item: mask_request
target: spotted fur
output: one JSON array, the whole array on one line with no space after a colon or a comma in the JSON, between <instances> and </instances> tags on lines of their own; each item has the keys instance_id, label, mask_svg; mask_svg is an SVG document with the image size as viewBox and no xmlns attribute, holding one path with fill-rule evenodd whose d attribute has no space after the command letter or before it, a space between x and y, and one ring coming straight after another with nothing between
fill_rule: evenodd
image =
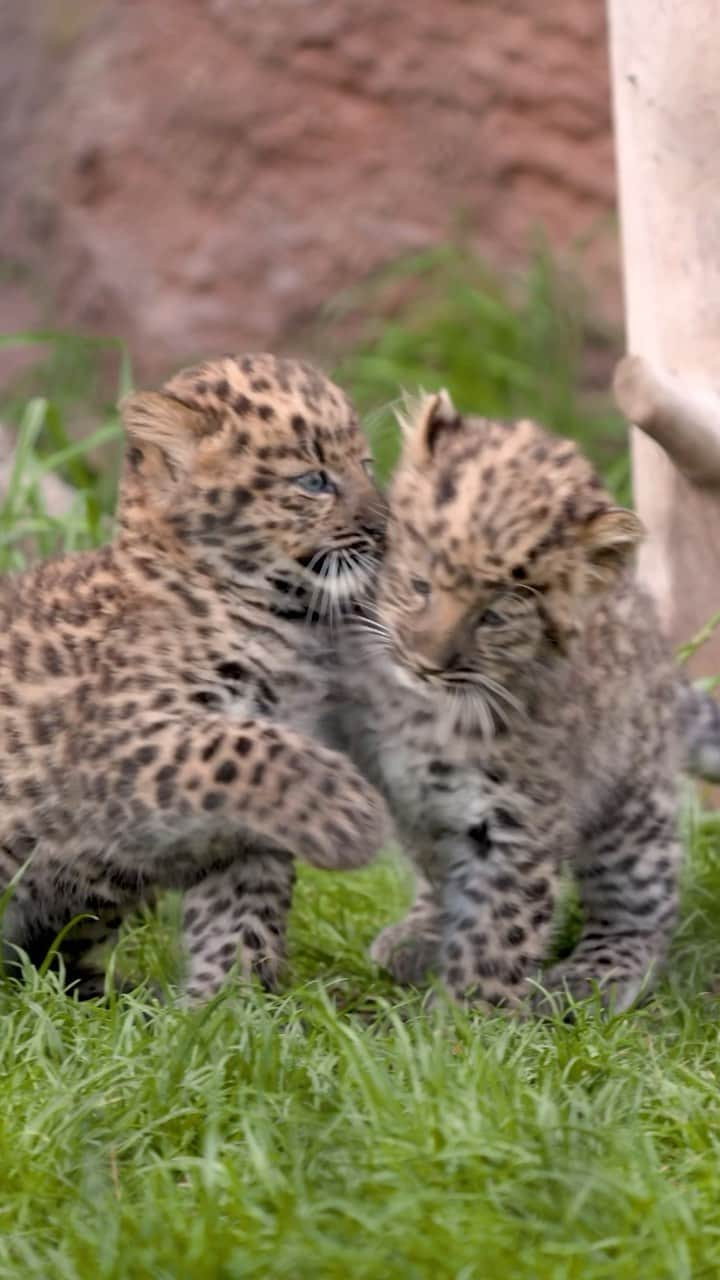
<instances>
[{"instance_id":1,"label":"spotted fur","mask_svg":"<svg viewBox=\"0 0 720 1280\"><path fill-rule=\"evenodd\" d=\"M642 530L635 514L616 508L576 446L527 421L505 424L458 416L445 393L425 400L407 423L403 455L391 489L387 549L376 592L361 629L347 629L343 646L344 704L339 712L346 745L366 773L386 793L405 847L419 872L417 900L406 920L382 932L372 954L400 980L418 982L435 969L455 998L513 1005L527 997L547 955L562 868L569 863L577 879L586 919L575 953L542 974L542 986L584 996L596 985L622 1009L645 990L664 958L676 915L681 848L677 832L676 777L680 759L676 675L650 601L634 582L631 559Z\"/></svg>"},{"instance_id":2,"label":"spotted fur","mask_svg":"<svg viewBox=\"0 0 720 1280\"><path fill-rule=\"evenodd\" d=\"M84 996L98 993L104 981L92 949L115 930L126 911L162 888L186 889L185 932L190 964L188 995L201 998L215 991L234 963L272 986L281 963L295 856L325 868L359 867L373 856L383 837L383 802L344 757L319 745L313 735L324 692L329 637L324 623L362 589L379 550L383 520L361 429L344 394L312 368L294 361L259 356L216 360L178 374L160 392L132 395L122 406L128 441L113 545L41 565L0 585L0 876L3 889L24 867L4 919L5 953L11 963L19 945L39 960L59 931L81 912L92 915L64 938L61 948L69 977Z\"/></svg>"}]
</instances>

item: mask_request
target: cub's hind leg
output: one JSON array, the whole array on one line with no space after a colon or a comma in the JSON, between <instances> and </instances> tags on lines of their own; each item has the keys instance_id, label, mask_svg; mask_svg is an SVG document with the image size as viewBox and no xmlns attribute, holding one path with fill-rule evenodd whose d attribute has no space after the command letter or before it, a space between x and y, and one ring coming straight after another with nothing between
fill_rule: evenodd
<instances>
[{"instance_id":1,"label":"cub's hind leg","mask_svg":"<svg viewBox=\"0 0 720 1280\"><path fill-rule=\"evenodd\" d=\"M123 916L117 907L88 903L84 908L62 913L55 909L43 914L38 895L28 895L9 902L3 922L3 954L5 973L16 978L22 975L22 951L26 954L32 965L39 969L45 964L54 969L62 965L66 990L84 1000L103 996L106 989L106 966L107 954L117 940ZM114 984L120 991L127 985L119 981Z\"/></svg>"},{"instance_id":2,"label":"cub's hind leg","mask_svg":"<svg viewBox=\"0 0 720 1280\"><path fill-rule=\"evenodd\" d=\"M107 983L106 968L109 952L117 942L123 916L117 907L97 906L90 903L77 921L60 940L58 949L64 968L66 990L81 1000L103 997ZM114 977L113 982L114 989L120 991L131 990L134 984Z\"/></svg>"},{"instance_id":3,"label":"cub's hind leg","mask_svg":"<svg viewBox=\"0 0 720 1280\"><path fill-rule=\"evenodd\" d=\"M543 974L543 986L568 992L575 998L583 998L599 988L608 1004L619 1013L651 990L654 978L665 959L677 915L679 874L683 851L677 829L677 808L674 788L663 780L662 785L622 787L588 833L574 865L584 911L584 926L578 945L568 959Z\"/></svg>"},{"instance_id":4,"label":"cub's hind leg","mask_svg":"<svg viewBox=\"0 0 720 1280\"><path fill-rule=\"evenodd\" d=\"M291 856L272 850L253 847L243 851L243 856L227 868L210 874L185 894L184 903L183 934L188 963L186 994L190 1001L202 1001L214 995L235 965L244 979L257 978L266 990L274 990L282 973L286 951L286 929L295 876L294 862Z\"/></svg>"}]
</instances>

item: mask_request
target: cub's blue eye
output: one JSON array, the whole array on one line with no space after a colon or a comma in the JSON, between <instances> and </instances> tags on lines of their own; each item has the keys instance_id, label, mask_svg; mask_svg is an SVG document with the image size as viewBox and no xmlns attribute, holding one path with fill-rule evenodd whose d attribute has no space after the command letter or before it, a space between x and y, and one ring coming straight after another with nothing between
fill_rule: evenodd
<instances>
[{"instance_id":1,"label":"cub's blue eye","mask_svg":"<svg viewBox=\"0 0 720 1280\"><path fill-rule=\"evenodd\" d=\"M295 484L305 492L312 495L317 495L325 493L334 493L335 487L325 471L318 470L305 473L292 479Z\"/></svg>"},{"instance_id":2,"label":"cub's blue eye","mask_svg":"<svg viewBox=\"0 0 720 1280\"><path fill-rule=\"evenodd\" d=\"M416 577L411 579L411 586L414 592L424 597L428 597L431 593L431 583L425 579Z\"/></svg>"}]
</instances>

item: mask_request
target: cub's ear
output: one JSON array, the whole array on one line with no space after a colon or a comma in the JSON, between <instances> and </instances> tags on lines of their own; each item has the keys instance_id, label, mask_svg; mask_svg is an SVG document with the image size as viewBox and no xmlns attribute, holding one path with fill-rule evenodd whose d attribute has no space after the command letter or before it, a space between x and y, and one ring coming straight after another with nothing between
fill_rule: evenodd
<instances>
[{"instance_id":1,"label":"cub's ear","mask_svg":"<svg viewBox=\"0 0 720 1280\"><path fill-rule=\"evenodd\" d=\"M457 433L462 427L462 419L455 407L448 392L444 389L435 394L424 394L414 399L405 396L402 412L397 415L404 439L428 459L433 457L444 436Z\"/></svg>"},{"instance_id":2,"label":"cub's ear","mask_svg":"<svg viewBox=\"0 0 720 1280\"><path fill-rule=\"evenodd\" d=\"M176 399L161 392L142 392L129 394L121 402L119 408L129 443L140 446L150 445L157 447L172 467L186 469L200 439L209 433L206 413L190 408Z\"/></svg>"},{"instance_id":3,"label":"cub's ear","mask_svg":"<svg viewBox=\"0 0 720 1280\"><path fill-rule=\"evenodd\" d=\"M583 526L582 536L592 584L602 589L612 585L628 565L645 534L644 526L634 512L620 508L610 508L589 518Z\"/></svg>"}]
</instances>

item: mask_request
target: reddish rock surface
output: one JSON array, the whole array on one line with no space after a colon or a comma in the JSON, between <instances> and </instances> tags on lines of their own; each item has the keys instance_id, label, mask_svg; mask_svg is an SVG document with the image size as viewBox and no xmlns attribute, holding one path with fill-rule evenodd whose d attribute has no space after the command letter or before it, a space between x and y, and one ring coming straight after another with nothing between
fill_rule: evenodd
<instances>
[{"instance_id":1,"label":"reddish rock surface","mask_svg":"<svg viewBox=\"0 0 720 1280\"><path fill-rule=\"evenodd\" d=\"M611 215L615 196L602 0L496 0L62 0L0 0L0 231L7 271L0 321L5 329L41 320L128 338L140 373L148 378L177 362L207 351L284 345L323 302L397 255L449 239L461 225L480 250L498 262L515 262L525 254L538 227L560 248L591 238L590 269L599 292L617 309L616 248Z\"/></svg>"}]
</instances>

